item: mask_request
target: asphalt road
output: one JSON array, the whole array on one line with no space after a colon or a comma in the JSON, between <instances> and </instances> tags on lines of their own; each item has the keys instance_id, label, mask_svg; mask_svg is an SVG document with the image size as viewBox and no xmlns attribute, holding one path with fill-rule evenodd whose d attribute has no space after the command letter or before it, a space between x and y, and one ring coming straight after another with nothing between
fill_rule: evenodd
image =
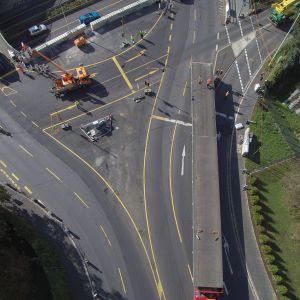
<instances>
[{"instance_id":1,"label":"asphalt road","mask_svg":"<svg viewBox=\"0 0 300 300\"><path fill-rule=\"evenodd\" d=\"M13 138L3 136L0 150L9 170L20 178L20 185L28 187L64 219L66 224L80 237L80 245L89 258L104 274L97 275L103 282L103 288L120 294L120 299L192 299L192 172L190 62L213 64L217 51L230 44L234 49L225 54L216 67L222 69L231 64L231 57L237 56L237 62L232 64L222 86L217 90L216 105L217 112L234 117L239 105L243 114L238 117L247 118L254 104L253 95L247 94L242 103L239 95L247 90L247 86L261 62L277 44L282 33L267 25L248 43L246 56L243 45L239 41L267 23L264 13L262 19L247 18L239 23L221 27L216 1L174 2L175 20L171 19L169 13L161 17L150 10L142 17L136 17L126 23L126 38L144 28L150 32L143 41L120 55L120 35L123 29L116 26L103 33L97 33L93 51L86 53L75 53L70 44L53 49L53 57L72 69L82 60L93 75L94 83L90 89L76 93L63 100L56 100L49 92L50 80L34 73L12 75L2 80L0 107L22 126L18 127L5 114L1 116L12 132ZM223 252L225 299L271 299L270 286L258 254L247 209L240 191L238 156L232 143L229 121L224 123L216 123L222 132L219 148L220 191L222 207ZM81 136L80 125L89 122L111 113L114 118L112 134L94 145ZM138 104L133 101L134 95L143 91L145 79L150 82L153 95L147 97ZM99 228L100 222L113 244L113 251L107 246L107 240ZM59 125L67 121L73 126L71 131L62 131ZM229 89L235 94L225 105L224 92ZM81 112L74 106L75 99L80 99L83 103ZM122 271L126 294L118 269ZM74 193L75 192L87 203L88 208ZM25 147L34 157L30 156L19 145ZM61 181L45 169L52 170Z\"/></svg>"}]
</instances>

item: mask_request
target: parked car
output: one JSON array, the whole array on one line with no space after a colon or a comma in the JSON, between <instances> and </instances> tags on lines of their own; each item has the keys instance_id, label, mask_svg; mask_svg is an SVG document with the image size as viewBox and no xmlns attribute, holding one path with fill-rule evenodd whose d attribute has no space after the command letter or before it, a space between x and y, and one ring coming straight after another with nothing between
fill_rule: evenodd
<instances>
[{"instance_id":1,"label":"parked car","mask_svg":"<svg viewBox=\"0 0 300 300\"><path fill-rule=\"evenodd\" d=\"M86 14L79 17L79 20L81 24L89 25L92 21L96 21L95 20L100 18L101 16L98 12L94 11L91 12Z\"/></svg>"},{"instance_id":2,"label":"parked car","mask_svg":"<svg viewBox=\"0 0 300 300\"><path fill-rule=\"evenodd\" d=\"M47 32L48 29L47 29L46 25L42 24L37 25L33 26L28 29L28 34L31 36L36 36L41 34Z\"/></svg>"}]
</instances>

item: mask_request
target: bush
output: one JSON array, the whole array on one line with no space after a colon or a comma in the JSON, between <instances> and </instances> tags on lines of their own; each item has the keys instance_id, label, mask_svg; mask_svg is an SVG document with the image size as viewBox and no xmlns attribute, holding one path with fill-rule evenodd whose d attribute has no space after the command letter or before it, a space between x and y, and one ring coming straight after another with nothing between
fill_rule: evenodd
<instances>
[{"instance_id":1,"label":"bush","mask_svg":"<svg viewBox=\"0 0 300 300\"><path fill-rule=\"evenodd\" d=\"M250 195L258 195L258 189L255 187L251 187L250 190Z\"/></svg>"},{"instance_id":2,"label":"bush","mask_svg":"<svg viewBox=\"0 0 300 300\"><path fill-rule=\"evenodd\" d=\"M256 185L258 181L257 177L253 176L251 176L249 181L251 186L256 186Z\"/></svg>"},{"instance_id":3,"label":"bush","mask_svg":"<svg viewBox=\"0 0 300 300\"><path fill-rule=\"evenodd\" d=\"M260 214L262 209L261 206L257 205L255 205L254 204L253 209L254 214Z\"/></svg>"},{"instance_id":4,"label":"bush","mask_svg":"<svg viewBox=\"0 0 300 300\"><path fill-rule=\"evenodd\" d=\"M283 280L282 276L278 275L273 275L273 279L274 281L277 285L281 284Z\"/></svg>"},{"instance_id":5,"label":"bush","mask_svg":"<svg viewBox=\"0 0 300 300\"><path fill-rule=\"evenodd\" d=\"M256 225L262 225L262 224L264 220L263 216L262 215L258 213L254 213L254 220Z\"/></svg>"},{"instance_id":6,"label":"bush","mask_svg":"<svg viewBox=\"0 0 300 300\"><path fill-rule=\"evenodd\" d=\"M253 206L258 204L260 200L259 196L257 195L250 195L250 201Z\"/></svg>"},{"instance_id":7,"label":"bush","mask_svg":"<svg viewBox=\"0 0 300 300\"><path fill-rule=\"evenodd\" d=\"M282 285L278 285L277 288L277 290L279 294L284 296L285 295L287 294L288 290L286 286Z\"/></svg>"},{"instance_id":8,"label":"bush","mask_svg":"<svg viewBox=\"0 0 300 300\"><path fill-rule=\"evenodd\" d=\"M272 248L268 245L262 245L261 248L262 253L264 254L268 254L272 253Z\"/></svg>"},{"instance_id":9,"label":"bush","mask_svg":"<svg viewBox=\"0 0 300 300\"><path fill-rule=\"evenodd\" d=\"M279 271L279 270L278 266L271 264L272 265L268 265L268 268L270 272L272 275L276 275Z\"/></svg>"},{"instance_id":10,"label":"bush","mask_svg":"<svg viewBox=\"0 0 300 300\"><path fill-rule=\"evenodd\" d=\"M265 227L261 225L257 225L256 228L256 230L258 234L262 234L265 233Z\"/></svg>"},{"instance_id":11,"label":"bush","mask_svg":"<svg viewBox=\"0 0 300 300\"><path fill-rule=\"evenodd\" d=\"M264 235L260 235L259 238L259 242L262 244L266 244L270 242L270 237L266 235L262 234Z\"/></svg>"},{"instance_id":12,"label":"bush","mask_svg":"<svg viewBox=\"0 0 300 300\"><path fill-rule=\"evenodd\" d=\"M269 254L264 256L266 264L270 265L274 263L275 259L275 257L273 255Z\"/></svg>"}]
</instances>

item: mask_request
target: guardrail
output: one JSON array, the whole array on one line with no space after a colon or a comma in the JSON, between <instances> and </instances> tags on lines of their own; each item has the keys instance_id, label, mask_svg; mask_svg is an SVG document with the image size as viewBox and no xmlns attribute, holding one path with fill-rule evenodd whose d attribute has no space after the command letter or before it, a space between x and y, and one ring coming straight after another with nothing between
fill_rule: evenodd
<instances>
[{"instance_id":1,"label":"guardrail","mask_svg":"<svg viewBox=\"0 0 300 300\"><path fill-rule=\"evenodd\" d=\"M86 28L86 25L84 24L80 24L80 25L70 30L55 38L48 41L43 44L36 47L35 49L39 51L41 51L45 50L49 47L54 46L65 41L71 36L75 36L80 34L83 33Z\"/></svg>"},{"instance_id":2,"label":"guardrail","mask_svg":"<svg viewBox=\"0 0 300 300\"><path fill-rule=\"evenodd\" d=\"M131 4L126 6L120 9L106 15L101 18L94 21L90 23L91 29L94 30L99 28L118 19L128 15L135 11L139 10L147 6L154 4L158 0L139 0Z\"/></svg>"},{"instance_id":3,"label":"guardrail","mask_svg":"<svg viewBox=\"0 0 300 300\"><path fill-rule=\"evenodd\" d=\"M139 0L131 4L126 6L122 8L108 14L90 23L91 29L94 30L114 21L130 14L143 8L152 5L159 0ZM87 27L85 24L82 24L64 33L59 36L44 43L36 47L36 50L40 51L44 51L51 47L61 43L67 40L71 37L78 35L84 32Z\"/></svg>"}]
</instances>

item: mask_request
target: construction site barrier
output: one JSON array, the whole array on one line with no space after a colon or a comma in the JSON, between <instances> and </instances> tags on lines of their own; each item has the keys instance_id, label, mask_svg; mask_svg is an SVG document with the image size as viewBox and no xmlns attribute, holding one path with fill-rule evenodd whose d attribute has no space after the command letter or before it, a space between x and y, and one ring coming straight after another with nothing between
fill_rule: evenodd
<instances>
[{"instance_id":1,"label":"construction site barrier","mask_svg":"<svg viewBox=\"0 0 300 300\"><path fill-rule=\"evenodd\" d=\"M54 46L61 43L65 41L70 37L74 37L82 33L83 33L86 28L86 25L84 24L80 24L80 25L62 34L55 38L48 41L43 44L40 45L35 48L38 51L44 51L49 47Z\"/></svg>"},{"instance_id":2,"label":"construction site barrier","mask_svg":"<svg viewBox=\"0 0 300 300\"><path fill-rule=\"evenodd\" d=\"M143 8L151 5L158 1L156 0L140 0L135 2L120 9L110 13L90 23L91 29L94 30L114 21L130 14Z\"/></svg>"}]
</instances>

